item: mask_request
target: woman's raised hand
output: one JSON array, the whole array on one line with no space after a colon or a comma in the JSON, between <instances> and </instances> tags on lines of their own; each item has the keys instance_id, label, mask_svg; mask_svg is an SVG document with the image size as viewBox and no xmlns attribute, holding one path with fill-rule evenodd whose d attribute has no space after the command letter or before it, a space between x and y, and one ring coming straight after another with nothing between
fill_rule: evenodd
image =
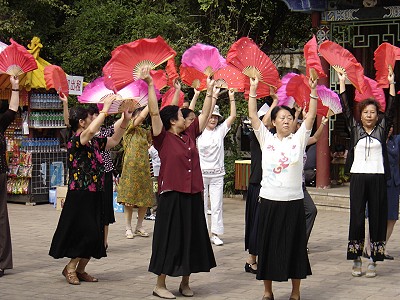
<instances>
[{"instance_id":1,"label":"woman's raised hand","mask_svg":"<svg viewBox=\"0 0 400 300\"><path fill-rule=\"evenodd\" d=\"M316 89L317 83L318 80L316 79L313 80L311 76L310 75L309 81L309 85L312 90L315 89Z\"/></svg>"},{"instance_id":2,"label":"woman's raised hand","mask_svg":"<svg viewBox=\"0 0 400 300\"><path fill-rule=\"evenodd\" d=\"M337 70L337 75L339 79L340 82L345 82L346 78L346 77L345 73L339 72Z\"/></svg>"},{"instance_id":3,"label":"woman's raised hand","mask_svg":"<svg viewBox=\"0 0 400 300\"><path fill-rule=\"evenodd\" d=\"M139 73L139 77L142 79L149 85L153 83L153 79L151 75L150 74L151 68L147 66L142 68L141 68Z\"/></svg>"},{"instance_id":4,"label":"woman's raised hand","mask_svg":"<svg viewBox=\"0 0 400 300\"><path fill-rule=\"evenodd\" d=\"M19 78L20 77L11 75L10 77L10 81L13 89L19 89Z\"/></svg>"},{"instance_id":5,"label":"woman's raised hand","mask_svg":"<svg viewBox=\"0 0 400 300\"><path fill-rule=\"evenodd\" d=\"M391 66L388 67L389 70L388 74L388 78L389 84L395 83L394 82L394 74L393 70Z\"/></svg>"},{"instance_id":6,"label":"woman's raised hand","mask_svg":"<svg viewBox=\"0 0 400 300\"><path fill-rule=\"evenodd\" d=\"M181 90L181 85L178 79L175 79L173 83L176 90Z\"/></svg>"},{"instance_id":7,"label":"woman's raised hand","mask_svg":"<svg viewBox=\"0 0 400 300\"><path fill-rule=\"evenodd\" d=\"M114 94L111 94L107 95L104 99L104 105L102 111L107 112L108 112L109 109L112 103L116 98L116 95Z\"/></svg>"},{"instance_id":8,"label":"woman's raised hand","mask_svg":"<svg viewBox=\"0 0 400 300\"><path fill-rule=\"evenodd\" d=\"M58 95L60 100L64 103L68 103L68 99L66 95L64 93L60 92L59 93Z\"/></svg>"}]
</instances>

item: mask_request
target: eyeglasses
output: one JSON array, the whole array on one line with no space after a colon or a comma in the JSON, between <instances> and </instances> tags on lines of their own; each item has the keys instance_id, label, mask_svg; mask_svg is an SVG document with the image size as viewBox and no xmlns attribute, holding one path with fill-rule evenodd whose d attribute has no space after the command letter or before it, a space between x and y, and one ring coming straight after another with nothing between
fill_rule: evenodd
<instances>
[{"instance_id":1,"label":"eyeglasses","mask_svg":"<svg viewBox=\"0 0 400 300\"><path fill-rule=\"evenodd\" d=\"M284 121L286 119L289 121L293 121L294 120L293 116L289 115L287 116L283 116L278 118L279 120Z\"/></svg>"}]
</instances>

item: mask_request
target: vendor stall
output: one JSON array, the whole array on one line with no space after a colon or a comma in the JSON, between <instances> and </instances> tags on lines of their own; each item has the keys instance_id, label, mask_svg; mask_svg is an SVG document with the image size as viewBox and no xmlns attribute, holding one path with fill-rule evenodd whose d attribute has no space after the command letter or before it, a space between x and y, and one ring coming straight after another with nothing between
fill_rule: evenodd
<instances>
[{"instance_id":1,"label":"vendor stall","mask_svg":"<svg viewBox=\"0 0 400 300\"><path fill-rule=\"evenodd\" d=\"M44 76L44 67L51 64L38 56L42 47L39 38L34 37L28 46L28 50L34 57L39 68L20 76L20 107L15 120L6 131L7 151L7 157L9 168L7 187L9 202L20 202L28 204L47 203L49 199L49 189L59 185L65 185L67 168L66 163L66 150L60 147L60 130L65 128L62 111L62 104L54 90L47 91ZM0 115L8 106L8 99L10 99L11 89L9 75L3 73L0 77L0 96L1 106Z\"/></svg>"}]
</instances>

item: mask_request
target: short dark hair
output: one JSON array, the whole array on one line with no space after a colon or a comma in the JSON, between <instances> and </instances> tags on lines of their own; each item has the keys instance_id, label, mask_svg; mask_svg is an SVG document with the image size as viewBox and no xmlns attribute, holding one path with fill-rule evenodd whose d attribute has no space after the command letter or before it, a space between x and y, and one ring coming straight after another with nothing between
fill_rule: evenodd
<instances>
[{"instance_id":1,"label":"short dark hair","mask_svg":"<svg viewBox=\"0 0 400 300\"><path fill-rule=\"evenodd\" d=\"M79 120L83 120L87 118L89 114L88 109L87 109L82 106L71 107L69 114L69 123L71 127L71 130L75 132L78 129L79 125Z\"/></svg>"},{"instance_id":2,"label":"short dark hair","mask_svg":"<svg viewBox=\"0 0 400 300\"><path fill-rule=\"evenodd\" d=\"M187 108L181 108L181 111L184 119L185 117L185 119L190 115L188 114L193 113L195 112L191 109Z\"/></svg>"},{"instance_id":3,"label":"short dark hair","mask_svg":"<svg viewBox=\"0 0 400 300\"><path fill-rule=\"evenodd\" d=\"M285 105L280 105L282 106L277 106L272 109L271 114L271 119L273 122L276 118L278 112L283 109L288 111L292 116L294 119L295 117L295 115L293 109Z\"/></svg>"},{"instance_id":4,"label":"short dark hair","mask_svg":"<svg viewBox=\"0 0 400 300\"><path fill-rule=\"evenodd\" d=\"M364 109L369 105L374 105L376 107L377 113L378 113L381 107L379 103L373 98L367 98L359 103L359 113L361 114Z\"/></svg>"},{"instance_id":5,"label":"short dark hair","mask_svg":"<svg viewBox=\"0 0 400 300\"><path fill-rule=\"evenodd\" d=\"M165 130L169 130L171 127L171 120L178 120L178 112L180 108L178 106L174 105L167 105L169 106L165 106L160 112L160 116Z\"/></svg>"},{"instance_id":6,"label":"short dark hair","mask_svg":"<svg viewBox=\"0 0 400 300\"><path fill-rule=\"evenodd\" d=\"M89 104L87 108L88 114L90 115L99 114L99 110L97 104Z\"/></svg>"}]
</instances>

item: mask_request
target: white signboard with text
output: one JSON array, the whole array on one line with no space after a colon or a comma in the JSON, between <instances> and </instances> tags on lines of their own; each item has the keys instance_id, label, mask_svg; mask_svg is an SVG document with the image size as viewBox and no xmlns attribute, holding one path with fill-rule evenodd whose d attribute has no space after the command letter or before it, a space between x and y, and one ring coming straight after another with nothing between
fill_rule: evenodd
<instances>
[{"instance_id":1,"label":"white signboard with text","mask_svg":"<svg viewBox=\"0 0 400 300\"><path fill-rule=\"evenodd\" d=\"M69 87L69 94L72 95L81 95L83 90L83 76L75 76L67 75L67 79Z\"/></svg>"}]
</instances>

